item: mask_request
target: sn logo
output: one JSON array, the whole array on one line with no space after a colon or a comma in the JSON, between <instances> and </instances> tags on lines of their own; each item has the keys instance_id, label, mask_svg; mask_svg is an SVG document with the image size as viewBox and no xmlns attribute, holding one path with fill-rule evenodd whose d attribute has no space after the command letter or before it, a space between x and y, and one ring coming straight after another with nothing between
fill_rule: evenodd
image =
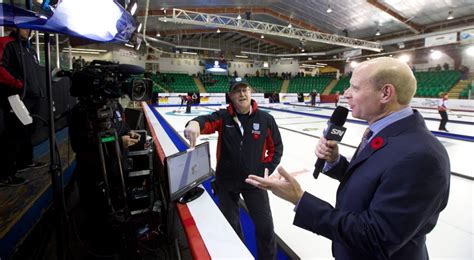
<instances>
[{"instance_id":1,"label":"sn logo","mask_svg":"<svg viewBox=\"0 0 474 260\"><path fill-rule=\"evenodd\" d=\"M342 137L344 135L345 131L343 130L336 129L332 129L331 132L332 135L338 135Z\"/></svg>"}]
</instances>

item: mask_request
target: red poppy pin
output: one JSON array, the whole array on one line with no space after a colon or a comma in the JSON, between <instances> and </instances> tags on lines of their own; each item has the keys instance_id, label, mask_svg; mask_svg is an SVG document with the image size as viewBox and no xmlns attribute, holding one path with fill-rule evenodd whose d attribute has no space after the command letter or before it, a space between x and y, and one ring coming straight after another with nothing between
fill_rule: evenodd
<instances>
[{"instance_id":1,"label":"red poppy pin","mask_svg":"<svg viewBox=\"0 0 474 260\"><path fill-rule=\"evenodd\" d=\"M374 137L371 142L370 144L373 150L377 150L381 148L383 146L384 142L383 138L379 137Z\"/></svg>"},{"instance_id":2,"label":"red poppy pin","mask_svg":"<svg viewBox=\"0 0 474 260\"><path fill-rule=\"evenodd\" d=\"M260 135L255 133L254 135L253 133L253 139L257 140L258 139Z\"/></svg>"}]
</instances>

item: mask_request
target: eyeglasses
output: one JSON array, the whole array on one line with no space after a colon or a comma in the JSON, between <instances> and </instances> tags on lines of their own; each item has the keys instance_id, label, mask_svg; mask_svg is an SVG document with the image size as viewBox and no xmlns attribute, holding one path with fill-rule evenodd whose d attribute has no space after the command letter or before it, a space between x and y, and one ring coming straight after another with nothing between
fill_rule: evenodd
<instances>
[{"instance_id":1,"label":"eyeglasses","mask_svg":"<svg viewBox=\"0 0 474 260\"><path fill-rule=\"evenodd\" d=\"M234 90L231 91L232 94L238 94L242 93L244 94L246 93L251 89L247 87L243 88L241 88Z\"/></svg>"}]
</instances>

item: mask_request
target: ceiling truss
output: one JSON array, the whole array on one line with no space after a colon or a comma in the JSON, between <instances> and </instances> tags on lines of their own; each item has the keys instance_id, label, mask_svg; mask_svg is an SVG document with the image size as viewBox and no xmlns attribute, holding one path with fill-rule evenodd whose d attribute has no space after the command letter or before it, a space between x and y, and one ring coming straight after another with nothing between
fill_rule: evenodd
<instances>
[{"instance_id":1,"label":"ceiling truss","mask_svg":"<svg viewBox=\"0 0 474 260\"><path fill-rule=\"evenodd\" d=\"M180 9L173 9L172 17L160 17L159 19L163 21L220 28L224 28L241 31L291 38L328 44L369 50L371 51L380 52L382 49L379 43L346 37L330 34L291 27L256 21L240 19L212 14L203 13L188 11Z\"/></svg>"}]
</instances>

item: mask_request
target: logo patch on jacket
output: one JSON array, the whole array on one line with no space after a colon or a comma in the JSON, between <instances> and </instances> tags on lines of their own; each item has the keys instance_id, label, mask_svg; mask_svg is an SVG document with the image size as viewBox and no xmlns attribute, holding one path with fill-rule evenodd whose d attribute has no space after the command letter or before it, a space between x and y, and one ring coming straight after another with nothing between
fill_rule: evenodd
<instances>
[{"instance_id":1,"label":"logo patch on jacket","mask_svg":"<svg viewBox=\"0 0 474 260\"><path fill-rule=\"evenodd\" d=\"M259 123L253 123L253 130L258 131L259 129Z\"/></svg>"},{"instance_id":2,"label":"logo patch on jacket","mask_svg":"<svg viewBox=\"0 0 474 260\"><path fill-rule=\"evenodd\" d=\"M260 123L253 123L253 127L252 134L254 140L256 140L260 137L259 124Z\"/></svg>"}]
</instances>

